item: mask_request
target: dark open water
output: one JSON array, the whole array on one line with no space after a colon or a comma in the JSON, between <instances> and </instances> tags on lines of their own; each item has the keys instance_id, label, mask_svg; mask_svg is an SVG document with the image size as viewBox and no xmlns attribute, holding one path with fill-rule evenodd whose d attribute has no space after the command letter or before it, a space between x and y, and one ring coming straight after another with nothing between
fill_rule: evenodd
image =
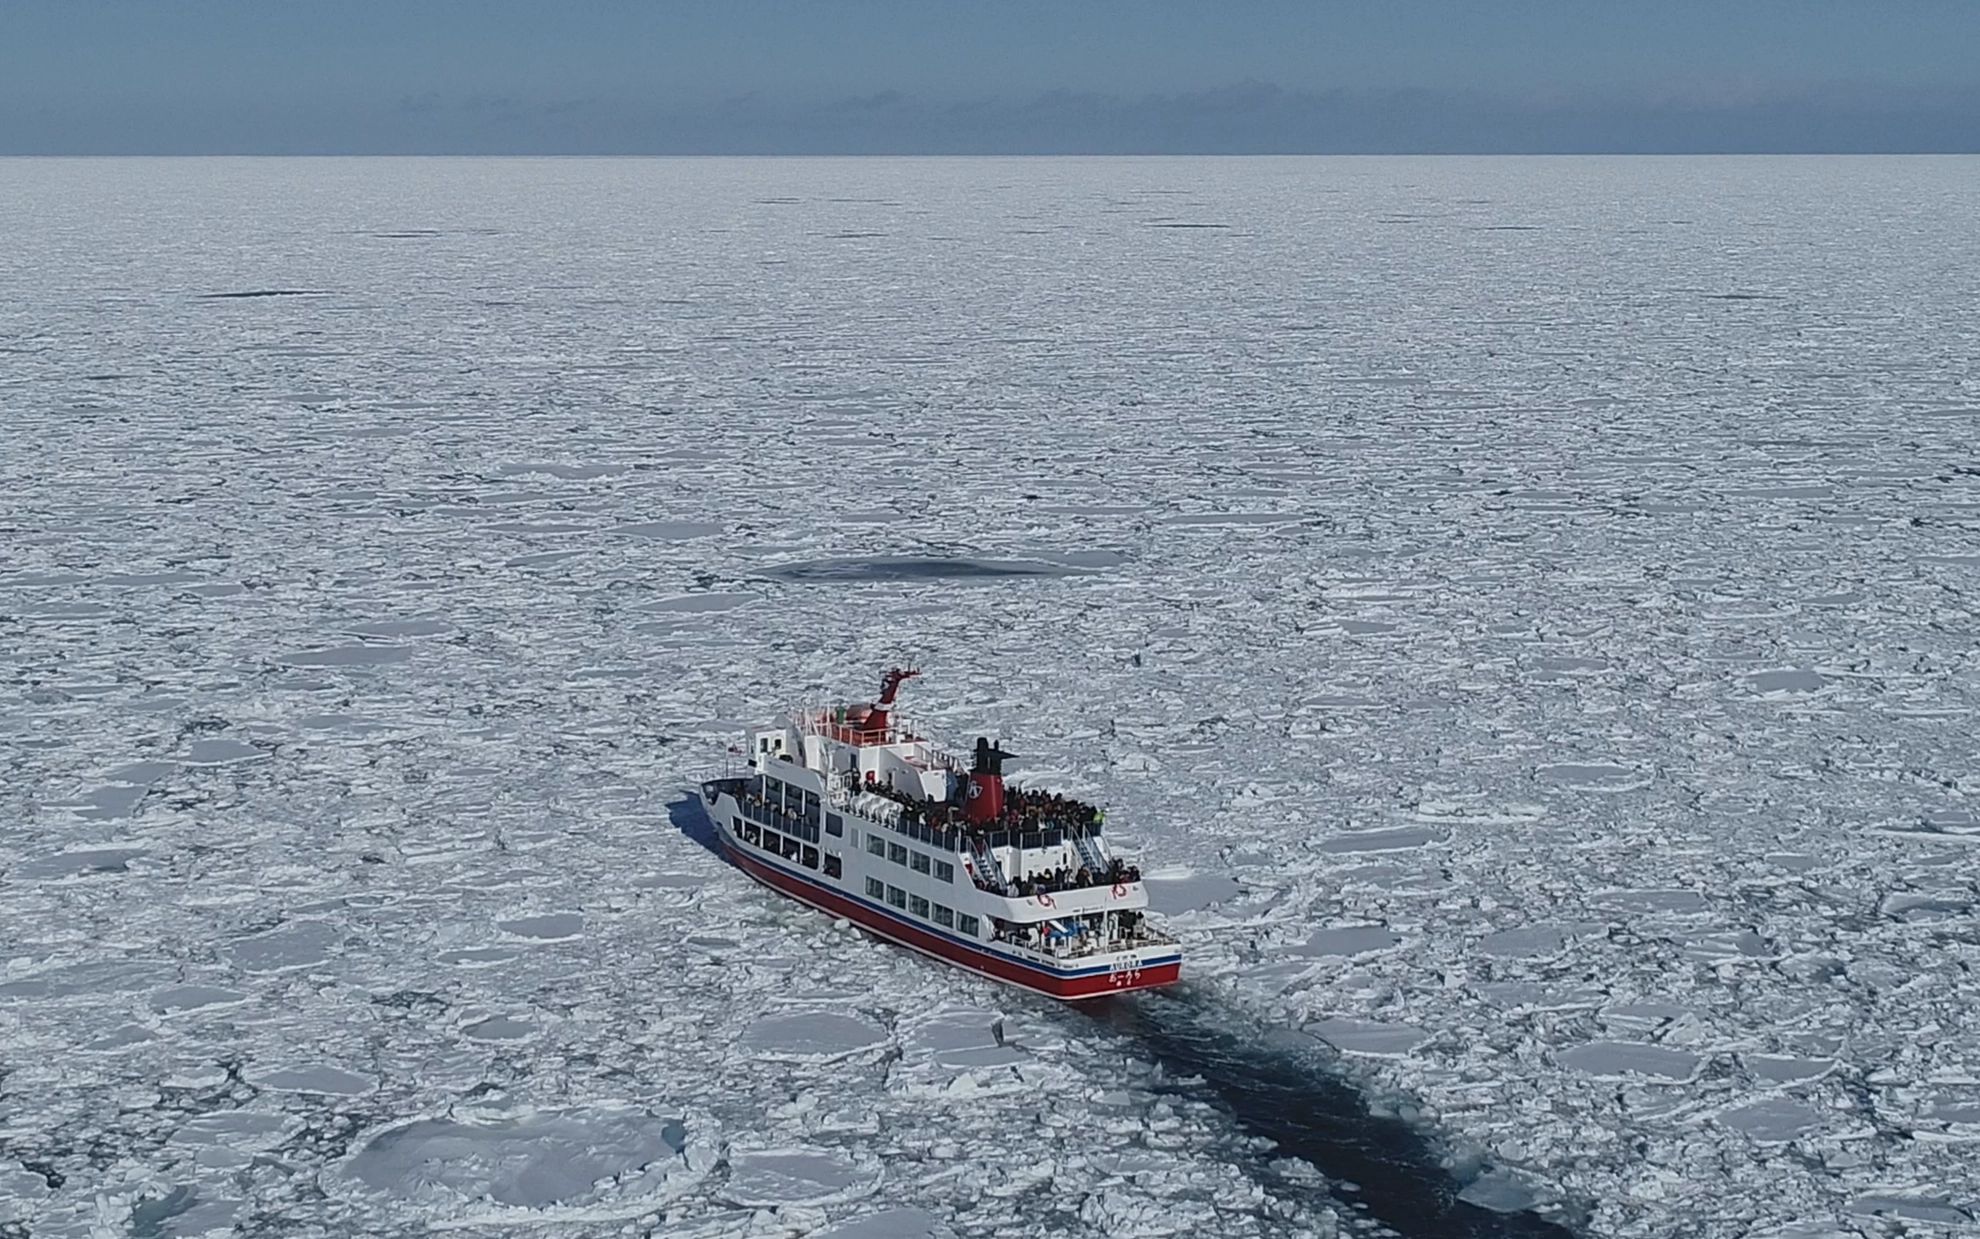
<instances>
[{"instance_id":1,"label":"dark open water","mask_svg":"<svg viewBox=\"0 0 1980 1239\"><path fill-rule=\"evenodd\" d=\"M1327 1201L1351 1207L1358 1200L1366 1217L1409 1239L1568 1239L1575 1232L1530 1212L1498 1213L1458 1198L1465 1186L1444 1167L1422 1131L1399 1119L1374 1115L1360 1092L1289 1038L1266 1026L1242 1031L1206 1009L1207 994L1184 985L1174 990L1095 1000L1078 1008L1106 1029L1136 1043L1147 1059L1160 1064L1181 1090L1199 1089L1211 1095L1245 1134L1272 1140L1278 1147L1258 1156L1249 1171L1284 1195L1301 1186L1269 1165L1280 1157L1299 1157L1332 1181L1307 1189Z\"/></svg>"}]
</instances>

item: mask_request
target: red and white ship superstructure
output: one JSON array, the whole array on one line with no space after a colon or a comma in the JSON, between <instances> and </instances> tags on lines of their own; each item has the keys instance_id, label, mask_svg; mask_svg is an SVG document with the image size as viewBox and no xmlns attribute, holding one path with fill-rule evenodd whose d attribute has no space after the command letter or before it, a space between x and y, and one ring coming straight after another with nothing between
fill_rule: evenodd
<instances>
[{"instance_id":1,"label":"red and white ship superstructure","mask_svg":"<svg viewBox=\"0 0 1980 1239\"><path fill-rule=\"evenodd\" d=\"M1174 983L1182 962L1177 943L1150 924L1141 874L1112 855L1103 837L1103 815L1089 804L1004 784L1002 752L981 738L966 763L895 724L892 707L900 684L918 672L889 670L877 702L801 712L779 725L750 731L747 744L753 773L704 783L704 795L724 849L739 867L767 886L882 937L980 974L1066 1000Z\"/></svg>"}]
</instances>

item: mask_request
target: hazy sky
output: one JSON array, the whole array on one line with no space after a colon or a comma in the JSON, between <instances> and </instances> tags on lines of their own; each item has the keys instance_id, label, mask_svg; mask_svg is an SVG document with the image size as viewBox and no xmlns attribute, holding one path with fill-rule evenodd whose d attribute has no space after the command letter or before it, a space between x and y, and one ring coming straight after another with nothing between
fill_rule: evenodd
<instances>
[{"instance_id":1,"label":"hazy sky","mask_svg":"<svg viewBox=\"0 0 1980 1239\"><path fill-rule=\"evenodd\" d=\"M357 152L932 152L1980 150L1980 0L1136 0L709 0L691 3L570 0L0 0L0 153Z\"/></svg>"}]
</instances>

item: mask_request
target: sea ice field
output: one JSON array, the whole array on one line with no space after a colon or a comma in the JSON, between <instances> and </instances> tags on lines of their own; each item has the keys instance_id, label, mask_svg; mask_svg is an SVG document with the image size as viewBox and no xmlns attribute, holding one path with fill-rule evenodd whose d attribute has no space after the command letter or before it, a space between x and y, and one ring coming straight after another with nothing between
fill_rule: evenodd
<instances>
[{"instance_id":1,"label":"sea ice field","mask_svg":"<svg viewBox=\"0 0 1980 1239\"><path fill-rule=\"evenodd\" d=\"M0 1236L963 1236L1949 1236L1980 1231L1980 620L1980 160L1956 159L0 160ZM1096 1009L1064 1008L889 948L753 886L711 852L693 785L723 770L741 730L801 701L867 697L893 662L918 663L905 712L952 744L1000 735L1022 779L1099 801L1187 952L1185 985Z\"/></svg>"}]
</instances>

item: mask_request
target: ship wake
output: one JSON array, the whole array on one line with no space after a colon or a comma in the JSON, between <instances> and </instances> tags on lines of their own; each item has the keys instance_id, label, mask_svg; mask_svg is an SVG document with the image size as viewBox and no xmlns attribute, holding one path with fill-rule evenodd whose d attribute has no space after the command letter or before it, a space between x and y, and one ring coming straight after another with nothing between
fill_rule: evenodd
<instances>
[{"instance_id":1,"label":"ship wake","mask_svg":"<svg viewBox=\"0 0 1980 1239\"><path fill-rule=\"evenodd\" d=\"M1122 1048L1159 1067L1164 1088L1210 1101L1230 1116L1236 1137L1224 1152L1283 1197L1311 1196L1362 1222L1354 1231L1430 1239L1569 1239L1573 1231L1533 1210L1540 1202L1500 1171L1476 1166L1453 1168L1434 1146L1433 1137L1401 1118L1376 1113L1365 1096L1326 1062L1318 1046L1303 1034L1261 1025L1247 1026L1228 1012L1207 1010L1204 992L1188 987L1093 1001L1077 1009L1125 1043ZM1557 1204L1549 1211L1565 1217L1573 1211Z\"/></svg>"}]
</instances>

